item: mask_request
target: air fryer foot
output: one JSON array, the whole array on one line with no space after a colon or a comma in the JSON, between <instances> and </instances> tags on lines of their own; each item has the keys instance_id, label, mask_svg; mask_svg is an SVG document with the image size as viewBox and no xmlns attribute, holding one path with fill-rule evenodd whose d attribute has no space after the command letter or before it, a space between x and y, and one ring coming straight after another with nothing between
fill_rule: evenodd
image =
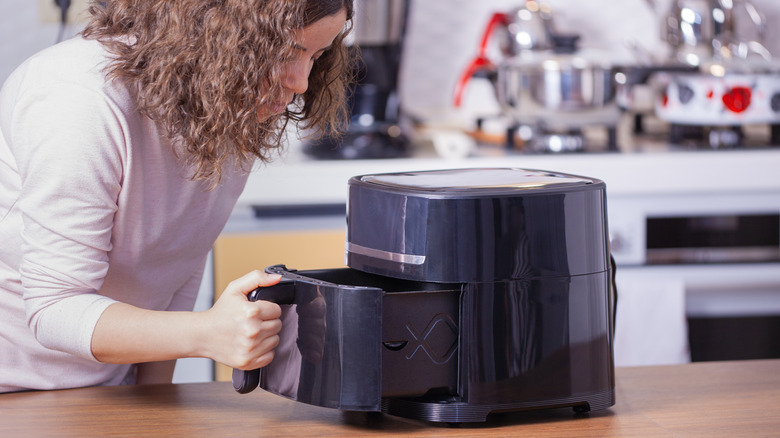
<instances>
[{"instance_id":1,"label":"air fryer foot","mask_svg":"<svg viewBox=\"0 0 780 438\"><path fill-rule=\"evenodd\" d=\"M585 414L589 413L591 409L589 405L585 404L581 405L576 405L572 407L574 413L578 415Z\"/></svg>"},{"instance_id":2,"label":"air fryer foot","mask_svg":"<svg viewBox=\"0 0 780 438\"><path fill-rule=\"evenodd\" d=\"M450 401L419 399L397 399L391 398L383 399L381 409L384 413L395 416L423 421L453 424L481 422L485 422L490 412L506 412L571 406L575 413L579 414L607 408L615 404L615 393L613 388L602 392L582 396L536 401L494 404L473 404L457 401Z\"/></svg>"}]
</instances>

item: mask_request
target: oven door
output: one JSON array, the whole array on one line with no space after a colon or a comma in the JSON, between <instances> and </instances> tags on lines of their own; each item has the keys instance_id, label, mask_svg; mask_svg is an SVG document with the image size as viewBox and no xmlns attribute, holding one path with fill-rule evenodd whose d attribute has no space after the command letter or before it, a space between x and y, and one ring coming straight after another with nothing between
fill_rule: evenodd
<instances>
[{"instance_id":1,"label":"oven door","mask_svg":"<svg viewBox=\"0 0 780 438\"><path fill-rule=\"evenodd\" d=\"M681 363L692 361L780 358L780 281L780 263L746 264L713 264L681 265L629 266L617 269L617 285L619 293L615 342L615 366L651 365Z\"/></svg>"},{"instance_id":2,"label":"oven door","mask_svg":"<svg viewBox=\"0 0 780 438\"><path fill-rule=\"evenodd\" d=\"M719 276L709 273L689 282L686 292L686 314L688 326L688 341L692 361L731 360L780 358L780 264L770 263L762 265L733 266L733 274L719 282L712 281Z\"/></svg>"},{"instance_id":3,"label":"oven door","mask_svg":"<svg viewBox=\"0 0 780 438\"><path fill-rule=\"evenodd\" d=\"M775 193L750 193L650 195L628 199L611 198L610 221L612 251L618 264L616 281L621 295L618 303L615 353L617 365L634 365L680 363L689 361L776 358L780 355L780 283L780 197Z\"/></svg>"}]
</instances>

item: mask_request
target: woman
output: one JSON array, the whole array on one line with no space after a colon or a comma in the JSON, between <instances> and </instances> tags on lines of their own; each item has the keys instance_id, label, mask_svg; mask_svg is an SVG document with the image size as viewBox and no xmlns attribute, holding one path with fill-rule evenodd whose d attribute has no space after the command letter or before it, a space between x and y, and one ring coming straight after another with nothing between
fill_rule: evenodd
<instances>
[{"instance_id":1,"label":"woman","mask_svg":"<svg viewBox=\"0 0 780 438\"><path fill-rule=\"evenodd\" d=\"M133 383L170 382L176 358L207 357L238 369L256 369L271 362L281 326L279 305L266 302L249 302L245 295L257 287L274 284L279 279L256 270L232 282L209 311L191 313L209 249L222 229L256 159L267 161L280 147L288 121L326 133L337 133L345 124L345 93L349 61L343 39L350 28L353 9L352 0L116 0L91 7L92 19L81 36L49 48L27 60L7 81L0 95L0 361L0 392Z\"/></svg>"}]
</instances>

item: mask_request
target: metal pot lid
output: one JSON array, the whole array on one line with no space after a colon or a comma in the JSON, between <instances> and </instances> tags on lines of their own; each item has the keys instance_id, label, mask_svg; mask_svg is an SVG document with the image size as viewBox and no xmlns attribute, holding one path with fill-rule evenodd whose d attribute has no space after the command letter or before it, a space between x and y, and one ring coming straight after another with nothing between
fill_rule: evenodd
<instances>
[{"instance_id":1,"label":"metal pot lid","mask_svg":"<svg viewBox=\"0 0 780 438\"><path fill-rule=\"evenodd\" d=\"M366 175L359 177L359 181L390 190L407 191L424 194L439 195L463 195L467 192L472 195L488 195L515 194L532 190L569 190L574 188L587 186L601 181L590 178L546 171L515 168L469 168L465 169L454 169Z\"/></svg>"},{"instance_id":2,"label":"metal pot lid","mask_svg":"<svg viewBox=\"0 0 780 438\"><path fill-rule=\"evenodd\" d=\"M555 32L553 21L552 12L549 6L532 1L529 1L524 4L511 10L507 15L509 22L507 26L511 44L507 49L509 53L516 54L523 50L545 50L553 48L553 43L551 35Z\"/></svg>"},{"instance_id":3,"label":"metal pot lid","mask_svg":"<svg viewBox=\"0 0 780 438\"><path fill-rule=\"evenodd\" d=\"M538 72L542 71L555 72L577 70L607 70L611 69L614 63L609 62L609 56L605 56L599 51L587 50L583 50L572 53L557 53L551 50L543 51L527 51L506 59L499 63L499 68L518 69L516 70Z\"/></svg>"}]
</instances>

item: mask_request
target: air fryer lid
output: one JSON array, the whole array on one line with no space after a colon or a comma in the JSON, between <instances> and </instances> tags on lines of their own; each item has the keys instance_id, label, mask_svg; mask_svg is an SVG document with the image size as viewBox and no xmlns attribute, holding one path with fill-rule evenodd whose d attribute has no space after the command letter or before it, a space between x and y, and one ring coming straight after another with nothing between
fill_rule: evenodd
<instances>
[{"instance_id":1,"label":"air fryer lid","mask_svg":"<svg viewBox=\"0 0 780 438\"><path fill-rule=\"evenodd\" d=\"M395 188L401 190L421 192L427 191L441 195L447 195L462 196L468 191L480 190L475 195L485 196L489 190L492 194L511 193L517 190L528 189L537 189L554 186L561 189L562 185L574 186L593 183L594 179L552 173L543 171L509 168L477 168L469 169L411 172L368 175L360 177L361 181L387 188Z\"/></svg>"},{"instance_id":2,"label":"air fryer lid","mask_svg":"<svg viewBox=\"0 0 780 438\"><path fill-rule=\"evenodd\" d=\"M347 247L347 264L354 269L392 277L423 281L448 282L486 281L583 274L606 271L607 263L605 184L597 179L547 171L512 168L476 168L362 175L349 179Z\"/></svg>"}]
</instances>

